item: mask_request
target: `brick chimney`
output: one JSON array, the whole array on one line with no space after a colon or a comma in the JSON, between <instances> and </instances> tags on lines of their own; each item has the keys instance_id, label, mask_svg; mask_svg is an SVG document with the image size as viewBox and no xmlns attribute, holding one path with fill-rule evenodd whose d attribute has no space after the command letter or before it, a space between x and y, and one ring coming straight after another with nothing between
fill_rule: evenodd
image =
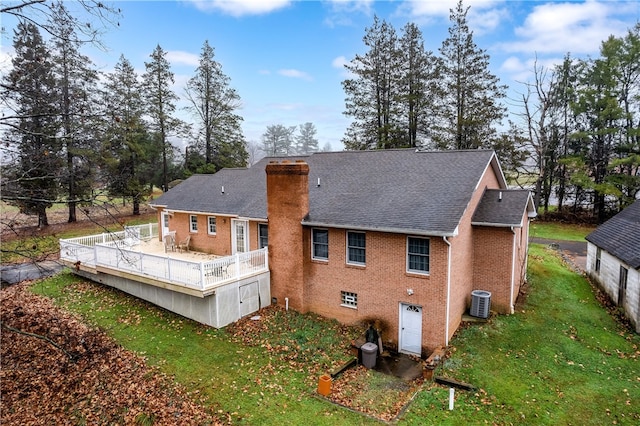
<instances>
[{"instance_id":1,"label":"brick chimney","mask_svg":"<svg viewBox=\"0 0 640 426\"><path fill-rule=\"evenodd\" d=\"M269 232L269 264L271 272L271 296L277 298L278 305L284 305L287 297L290 307L301 312L306 312L304 300L304 257L302 220L309 212L308 178L309 168L307 163L301 160L293 162L284 159L281 163L273 162L266 165L267 185L267 212Z\"/></svg>"}]
</instances>

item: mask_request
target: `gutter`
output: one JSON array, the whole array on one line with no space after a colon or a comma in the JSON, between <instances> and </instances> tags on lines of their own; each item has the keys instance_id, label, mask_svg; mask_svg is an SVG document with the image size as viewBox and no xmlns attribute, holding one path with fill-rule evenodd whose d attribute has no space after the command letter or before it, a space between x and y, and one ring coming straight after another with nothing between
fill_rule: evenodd
<instances>
[{"instance_id":1,"label":"gutter","mask_svg":"<svg viewBox=\"0 0 640 426\"><path fill-rule=\"evenodd\" d=\"M458 235L458 231L457 227L453 232L419 230L415 229L395 228L388 228L384 227L376 228L354 225L337 224L320 222L312 222L302 221L301 225L309 227L317 227L328 228L343 229L359 231L367 231L414 235L418 236L449 237L454 237Z\"/></svg>"},{"instance_id":2,"label":"gutter","mask_svg":"<svg viewBox=\"0 0 640 426\"><path fill-rule=\"evenodd\" d=\"M448 246L447 251L448 258L447 265L447 294L446 303L445 341L445 346L448 346L449 342L449 324L450 308L451 286L451 266L452 262L451 255L451 243L448 241L446 236L442 236L443 240Z\"/></svg>"}]
</instances>

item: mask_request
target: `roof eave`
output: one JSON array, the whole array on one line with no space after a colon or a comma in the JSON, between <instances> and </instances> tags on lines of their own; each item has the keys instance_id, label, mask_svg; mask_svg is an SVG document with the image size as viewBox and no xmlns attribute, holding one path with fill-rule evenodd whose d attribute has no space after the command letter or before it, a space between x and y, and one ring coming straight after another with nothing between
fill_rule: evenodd
<instances>
[{"instance_id":1,"label":"roof eave","mask_svg":"<svg viewBox=\"0 0 640 426\"><path fill-rule=\"evenodd\" d=\"M473 221L470 223L474 226L500 227L505 228L517 227L519 228L523 226L522 222L521 222L517 224L500 223L486 222L481 222Z\"/></svg>"}]
</instances>

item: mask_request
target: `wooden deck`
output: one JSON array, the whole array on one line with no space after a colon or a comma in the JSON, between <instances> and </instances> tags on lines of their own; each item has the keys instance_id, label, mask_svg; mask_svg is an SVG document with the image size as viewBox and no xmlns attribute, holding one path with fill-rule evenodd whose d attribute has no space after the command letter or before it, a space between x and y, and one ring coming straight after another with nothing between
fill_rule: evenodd
<instances>
[{"instance_id":1,"label":"wooden deck","mask_svg":"<svg viewBox=\"0 0 640 426\"><path fill-rule=\"evenodd\" d=\"M88 270L99 270L104 273L111 271L115 276L123 273L137 275L144 279L150 279L204 291L257 274L268 272L268 255L266 249L226 256L220 256L196 251L174 250L166 251L164 243L158 240L157 226L144 225L139 227L128 227L124 232L103 234L60 240L60 258L69 265Z\"/></svg>"}]
</instances>

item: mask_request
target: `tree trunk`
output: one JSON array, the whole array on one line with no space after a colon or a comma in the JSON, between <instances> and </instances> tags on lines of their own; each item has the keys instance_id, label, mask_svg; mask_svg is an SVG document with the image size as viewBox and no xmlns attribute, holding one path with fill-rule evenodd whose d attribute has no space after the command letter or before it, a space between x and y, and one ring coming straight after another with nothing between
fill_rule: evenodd
<instances>
[{"instance_id":1,"label":"tree trunk","mask_svg":"<svg viewBox=\"0 0 640 426\"><path fill-rule=\"evenodd\" d=\"M41 207L43 208L38 208L38 229L43 228L49 226L45 207Z\"/></svg>"},{"instance_id":2,"label":"tree trunk","mask_svg":"<svg viewBox=\"0 0 640 426\"><path fill-rule=\"evenodd\" d=\"M135 195L133 198L133 215L140 215L140 197L139 195Z\"/></svg>"}]
</instances>

